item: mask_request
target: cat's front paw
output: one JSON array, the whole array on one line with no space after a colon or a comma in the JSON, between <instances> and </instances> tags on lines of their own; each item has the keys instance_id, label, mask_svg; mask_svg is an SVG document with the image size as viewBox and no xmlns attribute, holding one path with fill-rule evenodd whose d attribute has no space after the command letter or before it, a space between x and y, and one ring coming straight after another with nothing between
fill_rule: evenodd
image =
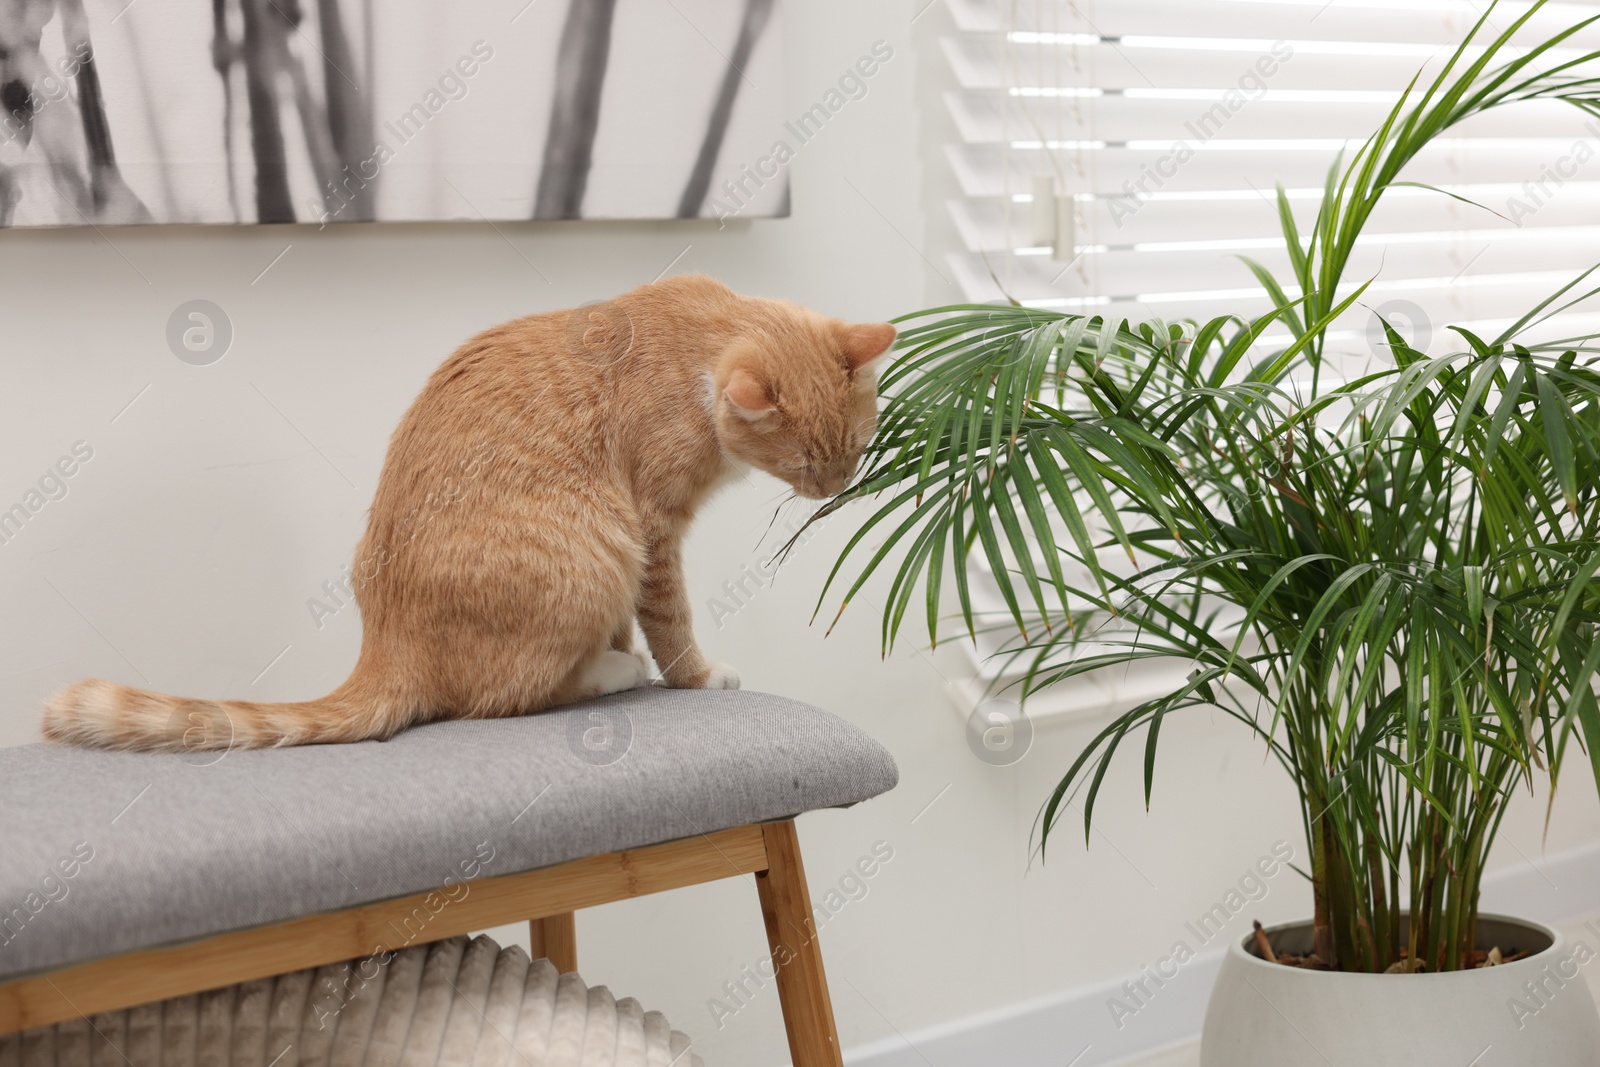
<instances>
[{"instance_id":1,"label":"cat's front paw","mask_svg":"<svg viewBox=\"0 0 1600 1067\"><path fill-rule=\"evenodd\" d=\"M740 688L740 677L737 671L725 664L715 663L710 666L707 678L702 688L711 689L725 689L732 690Z\"/></svg>"}]
</instances>

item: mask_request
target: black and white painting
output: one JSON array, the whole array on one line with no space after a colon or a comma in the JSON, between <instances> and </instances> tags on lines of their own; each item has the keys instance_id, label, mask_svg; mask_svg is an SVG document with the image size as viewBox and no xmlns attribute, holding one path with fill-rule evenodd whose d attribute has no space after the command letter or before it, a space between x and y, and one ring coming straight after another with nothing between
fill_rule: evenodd
<instances>
[{"instance_id":1,"label":"black and white painting","mask_svg":"<svg viewBox=\"0 0 1600 1067\"><path fill-rule=\"evenodd\" d=\"M787 167L769 163L763 178L751 165L769 156L783 123L781 23L773 0L0 0L0 225L14 227L195 223L239 223L698 217L725 214L732 189L742 218L788 214Z\"/></svg>"}]
</instances>

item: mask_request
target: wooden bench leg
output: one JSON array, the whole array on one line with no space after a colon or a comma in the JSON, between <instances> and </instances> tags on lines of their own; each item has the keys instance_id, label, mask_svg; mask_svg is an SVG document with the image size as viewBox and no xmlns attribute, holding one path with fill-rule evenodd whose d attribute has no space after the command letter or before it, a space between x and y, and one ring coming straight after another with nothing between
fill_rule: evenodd
<instances>
[{"instance_id":1,"label":"wooden bench leg","mask_svg":"<svg viewBox=\"0 0 1600 1067\"><path fill-rule=\"evenodd\" d=\"M566 912L530 921L531 958L548 958L561 974L578 971L574 912Z\"/></svg>"},{"instance_id":2,"label":"wooden bench leg","mask_svg":"<svg viewBox=\"0 0 1600 1067\"><path fill-rule=\"evenodd\" d=\"M767 823L762 827L769 868L755 875L766 927L791 1054L793 1067L842 1067L842 1059L794 822Z\"/></svg>"}]
</instances>

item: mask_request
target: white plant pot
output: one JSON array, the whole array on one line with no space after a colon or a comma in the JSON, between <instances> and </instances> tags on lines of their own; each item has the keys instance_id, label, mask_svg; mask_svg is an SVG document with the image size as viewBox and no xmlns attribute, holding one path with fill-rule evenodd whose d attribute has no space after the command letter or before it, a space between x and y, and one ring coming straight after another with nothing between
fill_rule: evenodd
<instances>
[{"instance_id":1,"label":"white plant pot","mask_svg":"<svg viewBox=\"0 0 1600 1067\"><path fill-rule=\"evenodd\" d=\"M1230 946L1209 1001L1201 1048L1201 1067L1281 1067L1286 1064L1314 1067L1380 1067L1389 1063L1453 1067L1591 1067L1600 1061L1600 1018L1585 979L1586 964L1597 958L1593 945L1568 943L1559 933L1538 924L1502 916L1480 916L1478 948L1531 949L1532 955L1513 963L1467 971L1405 975L1378 975L1315 971L1269 963L1255 954L1253 935ZM1274 947L1298 954L1310 950L1311 924L1298 922L1268 929Z\"/></svg>"}]
</instances>

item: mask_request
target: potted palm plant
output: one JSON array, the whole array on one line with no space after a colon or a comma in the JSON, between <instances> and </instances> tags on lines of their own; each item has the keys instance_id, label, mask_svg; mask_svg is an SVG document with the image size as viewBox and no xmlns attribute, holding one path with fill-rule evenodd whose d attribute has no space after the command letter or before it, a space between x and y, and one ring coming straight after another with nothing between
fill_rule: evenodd
<instances>
[{"instance_id":1,"label":"potted palm plant","mask_svg":"<svg viewBox=\"0 0 1600 1067\"><path fill-rule=\"evenodd\" d=\"M966 568L987 565L1006 605L1006 650L1025 696L1090 671L1174 656L1193 667L1181 685L1114 718L1068 768L1043 807L1036 834L1042 851L1075 799L1087 834L1106 770L1118 753L1142 748L1147 806L1163 719L1190 708L1221 708L1254 734L1297 786L1310 860L1311 919L1234 945L1214 991L1201 1056L1207 1067L1293 1062L1480 1062L1568 1064L1593 1063L1600 1025L1586 993L1560 994L1580 963L1552 930L1478 912L1481 875L1512 791L1543 775L1554 788L1567 757L1578 751L1600 780L1600 714L1594 687L1600 650L1600 334L1536 341L1540 323L1596 292L1582 274L1493 338L1456 328L1459 350L1437 355L1416 350L1384 323L1392 361L1360 375L1339 375L1329 327L1359 304L1370 282L1343 276L1368 218L1428 141L1473 115L1535 99L1559 99L1600 115L1599 52L1568 58L1560 46L1594 19L1525 49L1510 45L1541 2L1490 40L1488 12L1431 82L1411 85L1370 140L1332 168L1316 219L1302 231L1280 186L1277 205L1293 281L1250 264L1275 307L1259 318L1136 324L999 304L941 307L907 316L883 386L887 401L859 481L818 514L870 497L879 505L850 539L827 584L854 592L878 570L892 570L883 636L890 645L911 612L935 638L951 583L969 636L986 622L974 608ZM872 534L878 543L848 583L843 568Z\"/></svg>"}]
</instances>

